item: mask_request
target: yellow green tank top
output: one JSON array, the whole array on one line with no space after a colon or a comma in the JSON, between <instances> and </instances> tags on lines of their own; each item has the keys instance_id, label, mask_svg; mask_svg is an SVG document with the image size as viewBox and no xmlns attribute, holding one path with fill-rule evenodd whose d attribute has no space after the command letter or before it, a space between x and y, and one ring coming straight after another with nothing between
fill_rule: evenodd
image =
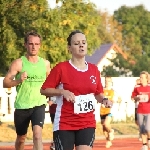
<instances>
[{"instance_id":1,"label":"yellow green tank top","mask_svg":"<svg viewBox=\"0 0 150 150\"><path fill-rule=\"evenodd\" d=\"M20 84L16 87L17 92L17 96L14 104L16 109L25 109L32 108L36 106L40 106L41 105L46 104L46 97L42 95L41 96L40 90L42 85L46 78L46 66L43 58L39 57L38 58L38 62L36 63L29 62L27 58L24 56L21 57L22 61L22 68L21 72L16 75L16 79L19 79L22 72L26 71L27 73L27 79L25 80Z\"/></svg>"}]
</instances>

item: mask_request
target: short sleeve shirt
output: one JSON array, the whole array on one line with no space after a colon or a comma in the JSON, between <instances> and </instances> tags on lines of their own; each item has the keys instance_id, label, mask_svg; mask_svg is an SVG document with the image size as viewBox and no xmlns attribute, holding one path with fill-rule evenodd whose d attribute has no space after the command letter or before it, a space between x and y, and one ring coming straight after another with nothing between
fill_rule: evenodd
<instances>
[{"instance_id":1,"label":"short sleeve shirt","mask_svg":"<svg viewBox=\"0 0 150 150\"><path fill-rule=\"evenodd\" d=\"M75 96L85 95L93 93L95 95L99 95L97 94L103 93L103 88L101 82L100 73L97 67L93 64L87 63L86 61L87 67L88 68L84 70L80 70L73 66L70 61L65 61L67 62L62 62L56 65L51 71L49 75L44 83L42 87L42 89L51 88L57 88L67 90L74 93ZM56 96L56 100L57 106L55 115L54 126L54 131L59 130L77 130L89 127L95 127L96 125L95 117L93 113L94 113L94 110L93 110L89 112L76 114L74 112L74 104L70 102L66 101L66 99L62 96ZM93 102L96 99L92 99Z\"/></svg>"},{"instance_id":2,"label":"short sleeve shirt","mask_svg":"<svg viewBox=\"0 0 150 150\"><path fill-rule=\"evenodd\" d=\"M149 100L147 101L149 102L139 102L137 110L137 113L148 114L150 113L150 85L145 86L141 85L136 85L138 86L135 86L133 91L132 94L132 98L136 97L134 96L143 95L148 95Z\"/></svg>"}]
</instances>

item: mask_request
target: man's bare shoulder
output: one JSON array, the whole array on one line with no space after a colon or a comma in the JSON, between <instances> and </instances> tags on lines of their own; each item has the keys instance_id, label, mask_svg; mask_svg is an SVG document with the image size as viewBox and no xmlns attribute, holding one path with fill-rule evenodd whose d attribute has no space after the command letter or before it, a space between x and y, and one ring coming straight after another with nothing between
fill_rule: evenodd
<instances>
[{"instance_id":1,"label":"man's bare shoulder","mask_svg":"<svg viewBox=\"0 0 150 150\"><path fill-rule=\"evenodd\" d=\"M47 67L48 64L49 66L50 64L49 60L44 59L44 61Z\"/></svg>"},{"instance_id":2,"label":"man's bare shoulder","mask_svg":"<svg viewBox=\"0 0 150 150\"><path fill-rule=\"evenodd\" d=\"M46 67L46 76L48 76L51 70L50 66L50 62L48 60L44 59L44 60Z\"/></svg>"},{"instance_id":3,"label":"man's bare shoulder","mask_svg":"<svg viewBox=\"0 0 150 150\"><path fill-rule=\"evenodd\" d=\"M21 58L17 58L19 59L14 59L16 60L12 61L11 66L11 68L17 68L14 70L20 71L22 68L22 59Z\"/></svg>"},{"instance_id":4,"label":"man's bare shoulder","mask_svg":"<svg viewBox=\"0 0 150 150\"><path fill-rule=\"evenodd\" d=\"M14 60L13 59L12 64L18 64L22 63L22 59L20 58Z\"/></svg>"},{"instance_id":5,"label":"man's bare shoulder","mask_svg":"<svg viewBox=\"0 0 150 150\"><path fill-rule=\"evenodd\" d=\"M5 78L9 78L14 79L15 75L22 70L22 62L21 58L17 59L16 59L13 61L12 62L6 75L5 74Z\"/></svg>"},{"instance_id":6,"label":"man's bare shoulder","mask_svg":"<svg viewBox=\"0 0 150 150\"><path fill-rule=\"evenodd\" d=\"M50 68L50 64L49 60L44 59L44 60L46 67L46 68Z\"/></svg>"},{"instance_id":7,"label":"man's bare shoulder","mask_svg":"<svg viewBox=\"0 0 150 150\"><path fill-rule=\"evenodd\" d=\"M22 60L23 59L19 58L14 60L13 59L12 64L19 65L21 64L22 66Z\"/></svg>"}]
</instances>

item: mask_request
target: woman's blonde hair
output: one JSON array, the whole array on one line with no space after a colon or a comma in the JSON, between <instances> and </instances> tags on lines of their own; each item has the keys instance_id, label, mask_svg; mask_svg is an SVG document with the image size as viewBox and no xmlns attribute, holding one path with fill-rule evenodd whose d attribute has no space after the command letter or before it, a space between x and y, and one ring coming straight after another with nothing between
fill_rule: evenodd
<instances>
[{"instance_id":1,"label":"woman's blonde hair","mask_svg":"<svg viewBox=\"0 0 150 150\"><path fill-rule=\"evenodd\" d=\"M140 74L140 75L145 74L148 82L149 78L149 73L146 71L142 71Z\"/></svg>"}]
</instances>

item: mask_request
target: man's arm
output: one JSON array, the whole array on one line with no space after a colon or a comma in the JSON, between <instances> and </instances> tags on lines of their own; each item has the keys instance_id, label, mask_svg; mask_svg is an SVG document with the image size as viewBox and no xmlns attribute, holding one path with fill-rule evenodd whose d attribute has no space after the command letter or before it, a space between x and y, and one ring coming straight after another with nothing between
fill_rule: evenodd
<instances>
[{"instance_id":1,"label":"man's arm","mask_svg":"<svg viewBox=\"0 0 150 150\"><path fill-rule=\"evenodd\" d=\"M51 70L50 66L50 62L47 60L45 60L46 68L46 76L48 76Z\"/></svg>"},{"instance_id":2,"label":"man's arm","mask_svg":"<svg viewBox=\"0 0 150 150\"><path fill-rule=\"evenodd\" d=\"M14 79L17 73L21 71L22 67L22 60L21 59L18 59L14 60L10 66L8 71L5 77L4 76L3 84L3 88L10 88L16 86L22 82L22 80L21 79L15 80Z\"/></svg>"}]
</instances>

